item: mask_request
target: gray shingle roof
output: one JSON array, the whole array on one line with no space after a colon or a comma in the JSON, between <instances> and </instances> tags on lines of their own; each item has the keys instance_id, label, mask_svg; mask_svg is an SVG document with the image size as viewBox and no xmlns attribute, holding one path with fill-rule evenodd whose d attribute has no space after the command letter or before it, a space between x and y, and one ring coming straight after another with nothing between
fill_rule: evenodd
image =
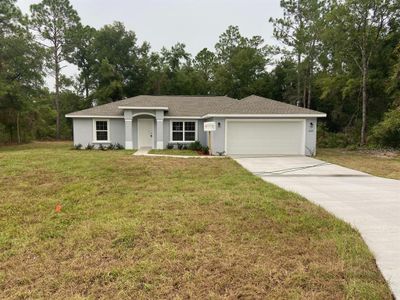
<instances>
[{"instance_id":1,"label":"gray shingle roof","mask_svg":"<svg viewBox=\"0 0 400 300\"><path fill-rule=\"evenodd\" d=\"M322 113L312 110L265 98L253 95L245 98L241 100L237 100L226 96L158 96L142 95L118 101L71 113L67 115L68 117L91 116L123 116L123 110L118 108L119 106L140 107L168 107L168 111L164 112L166 116L190 116L201 117L209 114L213 115L218 114L225 114L229 115L246 114L250 115L255 114L292 114L311 115L322 114Z\"/></svg>"}]
</instances>

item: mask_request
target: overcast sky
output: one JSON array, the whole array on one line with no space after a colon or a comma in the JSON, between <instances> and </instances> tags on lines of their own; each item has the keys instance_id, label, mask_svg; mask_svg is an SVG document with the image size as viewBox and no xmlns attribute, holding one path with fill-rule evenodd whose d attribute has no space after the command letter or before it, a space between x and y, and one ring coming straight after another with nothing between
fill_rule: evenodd
<instances>
[{"instance_id":1,"label":"overcast sky","mask_svg":"<svg viewBox=\"0 0 400 300\"><path fill-rule=\"evenodd\" d=\"M178 42L186 44L187 50L194 55L205 47L212 49L217 41L220 34L226 30L229 25L238 25L243 36L261 35L266 42L272 44L277 43L272 36L272 25L268 22L269 18L281 16L281 10L279 6L279 0L140 0L69 0L81 18L83 24L98 28L117 20L124 23L127 29L132 30L136 33L139 42L146 41L150 42L153 50L160 50L162 46L170 47ZM30 4L41 2L36 0L18 0L17 3L24 13L28 13Z\"/></svg>"}]
</instances>

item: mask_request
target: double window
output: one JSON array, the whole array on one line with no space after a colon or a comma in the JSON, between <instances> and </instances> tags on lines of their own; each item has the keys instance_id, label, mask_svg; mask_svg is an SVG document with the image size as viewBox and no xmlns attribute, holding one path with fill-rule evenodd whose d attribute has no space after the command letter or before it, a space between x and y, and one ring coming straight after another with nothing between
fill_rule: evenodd
<instances>
[{"instance_id":1,"label":"double window","mask_svg":"<svg viewBox=\"0 0 400 300\"><path fill-rule=\"evenodd\" d=\"M172 121L172 127L171 134L173 143L174 142L191 142L195 141L197 136L196 132L197 128L197 122L195 121Z\"/></svg>"},{"instance_id":2,"label":"double window","mask_svg":"<svg viewBox=\"0 0 400 300\"><path fill-rule=\"evenodd\" d=\"M109 141L109 121L107 120L95 120L94 123L94 141L97 142L105 142Z\"/></svg>"}]
</instances>

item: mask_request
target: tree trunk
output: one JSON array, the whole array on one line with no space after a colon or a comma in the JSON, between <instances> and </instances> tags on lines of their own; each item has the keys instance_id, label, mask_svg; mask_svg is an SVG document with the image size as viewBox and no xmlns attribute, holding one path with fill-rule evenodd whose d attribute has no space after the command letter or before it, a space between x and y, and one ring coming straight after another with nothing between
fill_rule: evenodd
<instances>
[{"instance_id":1,"label":"tree trunk","mask_svg":"<svg viewBox=\"0 0 400 300\"><path fill-rule=\"evenodd\" d=\"M303 94L303 107L306 108L307 100L307 85L306 78L304 79Z\"/></svg>"},{"instance_id":2,"label":"tree trunk","mask_svg":"<svg viewBox=\"0 0 400 300\"><path fill-rule=\"evenodd\" d=\"M366 130L367 132L367 112L368 98L367 91L368 71L368 66L365 58L363 58L362 75L362 118L361 135L361 139L360 143L362 146L366 144L367 140L367 135Z\"/></svg>"},{"instance_id":3,"label":"tree trunk","mask_svg":"<svg viewBox=\"0 0 400 300\"><path fill-rule=\"evenodd\" d=\"M296 101L299 102L300 100L300 84L301 80L300 71L301 57L301 53L299 52L297 56L297 97Z\"/></svg>"},{"instance_id":4,"label":"tree trunk","mask_svg":"<svg viewBox=\"0 0 400 300\"><path fill-rule=\"evenodd\" d=\"M87 100L89 96L89 92L88 81L89 80L85 79L85 97Z\"/></svg>"},{"instance_id":5,"label":"tree trunk","mask_svg":"<svg viewBox=\"0 0 400 300\"><path fill-rule=\"evenodd\" d=\"M9 140L11 144L13 141L13 126L9 126Z\"/></svg>"},{"instance_id":6,"label":"tree trunk","mask_svg":"<svg viewBox=\"0 0 400 300\"><path fill-rule=\"evenodd\" d=\"M309 68L308 81L308 87L307 104L307 108L311 108L311 98L312 90L311 92L312 85L313 67L312 68L313 61L311 61L310 64Z\"/></svg>"},{"instance_id":7,"label":"tree trunk","mask_svg":"<svg viewBox=\"0 0 400 300\"><path fill-rule=\"evenodd\" d=\"M17 143L19 144L21 143L20 130L20 114L18 111L16 117L16 121L17 137Z\"/></svg>"},{"instance_id":8,"label":"tree trunk","mask_svg":"<svg viewBox=\"0 0 400 300\"><path fill-rule=\"evenodd\" d=\"M59 103L60 91L60 67L58 59L58 54L56 48L55 49L54 53L55 71L55 99L56 119L56 139L59 140L60 138L60 107Z\"/></svg>"},{"instance_id":9,"label":"tree trunk","mask_svg":"<svg viewBox=\"0 0 400 300\"><path fill-rule=\"evenodd\" d=\"M309 53L308 75L308 89L307 104L307 108L311 108L311 96L312 92L311 90L312 86L312 82L314 65L314 53L316 40L314 39L313 38L312 46Z\"/></svg>"}]
</instances>

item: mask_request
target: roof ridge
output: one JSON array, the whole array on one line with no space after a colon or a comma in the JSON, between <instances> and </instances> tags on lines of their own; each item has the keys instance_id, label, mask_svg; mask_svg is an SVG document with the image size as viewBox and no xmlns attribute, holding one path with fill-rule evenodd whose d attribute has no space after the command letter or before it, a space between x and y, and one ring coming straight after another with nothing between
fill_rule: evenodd
<instances>
[{"instance_id":1,"label":"roof ridge","mask_svg":"<svg viewBox=\"0 0 400 300\"><path fill-rule=\"evenodd\" d=\"M142 96L147 97L205 97L203 98L210 97L224 97L234 99L226 95L170 95L164 94L166 95L143 95L133 96L136 97ZM132 96L131 98L133 98Z\"/></svg>"},{"instance_id":2,"label":"roof ridge","mask_svg":"<svg viewBox=\"0 0 400 300\"><path fill-rule=\"evenodd\" d=\"M314 112L319 112L315 110L310 108L306 108L301 106L299 106L289 103L282 101L272 99L265 97L252 94L252 95L246 97L241 99L242 100L244 100L248 98L253 97L259 98L263 100L267 100L275 103L279 103L279 105L294 106L300 109L305 110L311 111Z\"/></svg>"}]
</instances>

